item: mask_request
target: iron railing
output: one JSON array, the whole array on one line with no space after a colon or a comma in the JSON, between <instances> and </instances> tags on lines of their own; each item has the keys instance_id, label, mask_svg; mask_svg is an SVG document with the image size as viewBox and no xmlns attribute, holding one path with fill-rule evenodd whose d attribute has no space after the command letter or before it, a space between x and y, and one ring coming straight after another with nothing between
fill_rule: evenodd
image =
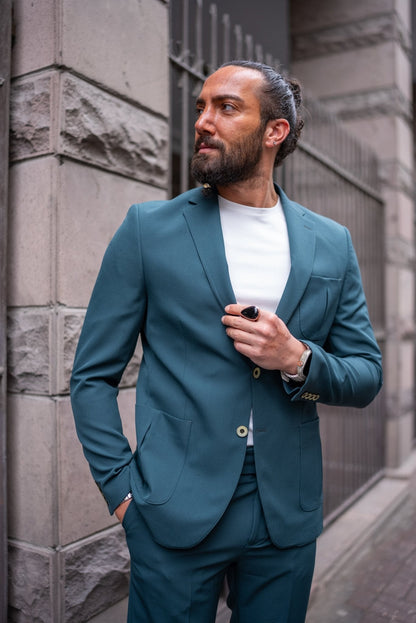
<instances>
[{"instance_id":1,"label":"iron railing","mask_svg":"<svg viewBox=\"0 0 416 623\"><path fill-rule=\"evenodd\" d=\"M305 103L305 127L304 134L297 150L277 172L276 178L291 197L318 213L331 217L349 228L356 249L372 322L380 345L384 343L384 260L383 203L379 189L377 157L346 132L336 118L314 99L307 95ZM251 37L244 36L240 27L232 27L228 16L219 17L216 5L209 5L209 25L202 0L189 4L189 0L171 1L171 9L175 11L175 20L171 19L171 175L171 194L175 195L186 190L193 185L189 175L189 162L193 149L194 101L206 76L220 64L234 58L247 58L278 66L278 62L269 54L264 53L262 47L254 44ZM384 466L385 425L384 402L381 393L370 406L364 409L338 408L319 405L324 462L324 511L327 524L376 480L382 475Z\"/></svg>"}]
</instances>

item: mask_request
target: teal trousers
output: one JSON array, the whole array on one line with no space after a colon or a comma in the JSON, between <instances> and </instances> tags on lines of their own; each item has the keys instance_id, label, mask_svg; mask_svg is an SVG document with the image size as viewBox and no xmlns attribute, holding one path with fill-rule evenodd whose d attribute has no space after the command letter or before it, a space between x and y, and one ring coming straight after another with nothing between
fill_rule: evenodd
<instances>
[{"instance_id":1,"label":"teal trousers","mask_svg":"<svg viewBox=\"0 0 416 623\"><path fill-rule=\"evenodd\" d=\"M128 623L214 623L220 593L226 577L229 591L227 602L231 610L230 623L304 623L314 568L316 541L302 547L279 549L270 542L257 487L253 450L248 448L243 470L234 496L221 520L207 538L196 547L188 549L169 549L155 543L135 503L130 504L123 521L131 559L131 570Z\"/></svg>"}]
</instances>

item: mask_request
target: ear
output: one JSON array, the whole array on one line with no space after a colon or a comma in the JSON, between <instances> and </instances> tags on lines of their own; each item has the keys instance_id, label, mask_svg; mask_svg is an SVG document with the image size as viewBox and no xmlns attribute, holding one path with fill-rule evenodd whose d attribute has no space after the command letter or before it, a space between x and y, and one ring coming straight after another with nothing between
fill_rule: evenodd
<instances>
[{"instance_id":1,"label":"ear","mask_svg":"<svg viewBox=\"0 0 416 623\"><path fill-rule=\"evenodd\" d=\"M265 143L267 147L275 147L283 142L286 138L290 131L290 126L289 122L285 119L276 119L268 122L266 126L265 135Z\"/></svg>"}]
</instances>

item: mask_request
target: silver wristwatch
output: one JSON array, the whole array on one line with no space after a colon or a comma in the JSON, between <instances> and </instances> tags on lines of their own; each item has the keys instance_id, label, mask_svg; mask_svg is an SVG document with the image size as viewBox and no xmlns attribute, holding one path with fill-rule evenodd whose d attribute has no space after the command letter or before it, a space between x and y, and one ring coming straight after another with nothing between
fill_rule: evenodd
<instances>
[{"instance_id":1,"label":"silver wristwatch","mask_svg":"<svg viewBox=\"0 0 416 623\"><path fill-rule=\"evenodd\" d=\"M300 358L298 362L297 371L295 374L291 374L281 371L281 377L287 382L292 381L297 382L301 382L305 381L306 377L304 370L307 362L312 353L311 349L305 345L305 349Z\"/></svg>"}]
</instances>

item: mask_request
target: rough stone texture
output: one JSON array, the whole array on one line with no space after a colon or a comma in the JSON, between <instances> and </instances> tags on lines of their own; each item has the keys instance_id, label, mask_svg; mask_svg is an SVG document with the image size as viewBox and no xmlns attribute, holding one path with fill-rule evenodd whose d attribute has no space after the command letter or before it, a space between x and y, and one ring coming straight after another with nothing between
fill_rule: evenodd
<instances>
[{"instance_id":1,"label":"rough stone texture","mask_svg":"<svg viewBox=\"0 0 416 623\"><path fill-rule=\"evenodd\" d=\"M392 13L393 4L397 4L397 0L366 0L362 2L351 2L351 0L337 0L335 3L330 0L309 0L307 3L303 0L290 0L291 16L291 27L293 32L299 32L325 28L334 24L347 24L353 21L367 20L371 16L375 16L386 13Z\"/></svg>"},{"instance_id":2,"label":"rough stone texture","mask_svg":"<svg viewBox=\"0 0 416 623\"><path fill-rule=\"evenodd\" d=\"M9 547L9 614L8 619L9 623L57 623L53 616L52 605L52 599L50 583L51 573L51 567L53 552L34 548L23 544L11 543Z\"/></svg>"},{"instance_id":3,"label":"rough stone texture","mask_svg":"<svg viewBox=\"0 0 416 623\"><path fill-rule=\"evenodd\" d=\"M337 24L311 31L302 32L293 36L293 60L322 56L351 49L362 48L379 44L385 41L394 41L399 43L409 55L411 48L410 30L404 25L399 16L393 13L386 13L368 17L360 20L347 23Z\"/></svg>"},{"instance_id":4,"label":"rough stone texture","mask_svg":"<svg viewBox=\"0 0 416 623\"><path fill-rule=\"evenodd\" d=\"M85 311L75 310L68 310L61 308L58 313L58 394L64 394L69 392L69 384L76 350L85 315ZM140 339L139 340L135 352L124 373L120 383L120 387L130 387L136 384L138 372L142 356L142 351Z\"/></svg>"},{"instance_id":5,"label":"rough stone texture","mask_svg":"<svg viewBox=\"0 0 416 623\"><path fill-rule=\"evenodd\" d=\"M111 95L84 81L68 74L64 77L62 86L63 112L63 126L61 130L61 153L83 160L113 171L117 171L130 177L162 187L167 186L168 153L167 146L168 127L165 121Z\"/></svg>"},{"instance_id":6,"label":"rough stone texture","mask_svg":"<svg viewBox=\"0 0 416 623\"><path fill-rule=\"evenodd\" d=\"M40 76L32 77L17 81L12 84L10 102L10 161L47 153L52 149L51 139L52 82L54 74L48 71Z\"/></svg>"},{"instance_id":7,"label":"rough stone texture","mask_svg":"<svg viewBox=\"0 0 416 623\"><path fill-rule=\"evenodd\" d=\"M103 84L113 91L161 115L169 116L169 61L168 57L169 23L168 3L157 0L117 0L117 2L85 2L85 0L64 0L62 4L62 62L65 66L73 68L77 73L88 77L98 84Z\"/></svg>"},{"instance_id":8,"label":"rough stone texture","mask_svg":"<svg viewBox=\"0 0 416 623\"><path fill-rule=\"evenodd\" d=\"M8 532L10 537L42 546L53 546L57 541L57 529L58 519L56 514L57 500L57 473L55 409L55 401L47 397L29 396L22 394L11 394L8 401L8 429L7 433L8 455Z\"/></svg>"},{"instance_id":9,"label":"rough stone texture","mask_svg":"<svg viewBox=\"0 0 416 623\"><path fill-rule=\"evenodd\" d=\"M357 118L370 118L376 115L396 115L402 117L410 124L412 111L411 112L412 102L406 99L400 90L393 86L389 88L351 94L340 97L324 98L323 101L328 108L342 120L347 120Z\"/></svg>"},{"instance_id":10,"label":"rough stone texture","mask_svg":"<svg viewBox=\"0 0 416 623\"><path fill-rule=\"evenodd\" d=\"M47 394L50 390L50 343L51 321L51 310L38 308L19 308L10 310L8 324L8 386L10 391L17 392L30 392L38 394Z\"/></svg>"},{"instance_id":11,"label":"rough stone texture","mask_svg":"<svg viewBox=\"0 0 416 623\"><path fill-rule=\"evenodd\" d=\"M64 309L60 309L58 313L58 366L59 370L58 375L58 394L69 393L69 384L75 353L85 314L84 311L68 311Z\"/></svg>"},{"instance_id":12,"label":"rough stone texture","mask_svg":"<svg viewBox=\"0 0 416 623\"><path fill-rule=\"evenodd\" d=\"M398 191L406 194L412 198L414 190L413 177L413 171L397 160L389 160L387 161L383 161L380 168L380 176L383 183L389 188L393 188Z\"/></svg>"},{"instance_id":13,"label":"rough stone texture","mask_svg":"<svg viewBox=\"0 0 416 623\"><path fill-rule=\"evenodd\" d=\"M15 82L11 91L11 160L17 160L52 152L63 154L162 188L167 186L168 158L168 126L166 120L145 111L71 74L47 71L46 74L30 76ZM60 100L62 109L60 116L54 114ZM60 134L60 142L55 139Z\"/></svg>"},{"instance_id":14,"label":"rough stone texture","mask_svg":"<svg viewBox=\"0 0 416 623\"><path fill-rule=\"evenodd\" d=\"M128 592L129 570L129 556L122 527L117 527L73 547L64 548L62 552L65 590L65 612L64 621L68 623L79 623L87 620L107 607L111 606L121 600Z\"/></svg>"}]
</instances>

